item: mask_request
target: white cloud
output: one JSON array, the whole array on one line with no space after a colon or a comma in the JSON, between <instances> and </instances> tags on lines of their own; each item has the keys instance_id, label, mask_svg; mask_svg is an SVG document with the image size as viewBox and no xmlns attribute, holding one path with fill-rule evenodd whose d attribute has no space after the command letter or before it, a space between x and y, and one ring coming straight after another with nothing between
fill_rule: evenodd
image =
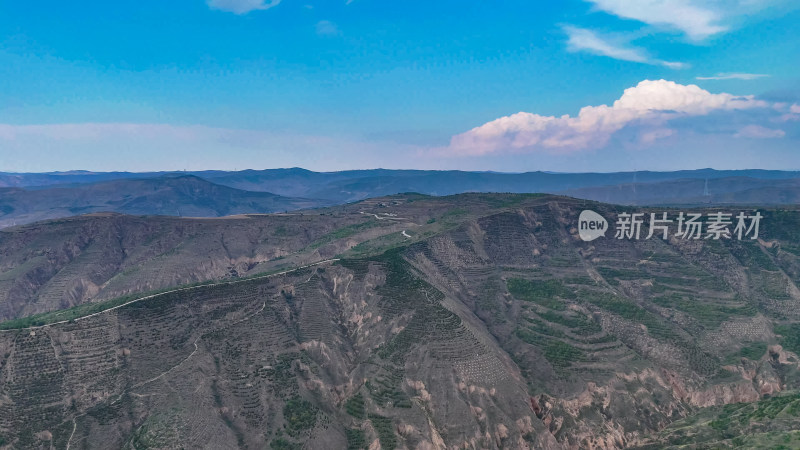
<instances>
[{"instance_id":1,"label":"white cloud","mask_svg":"<svg viewBox=\"0 0 800 450\"><path fill-rule=\"evenodd\" d=\"M757 125L747 125L738 131L734 136L738 138L764 139L777 138L785 137L785 131L778 129L772 129Z\"/></svg>"},{"instance_id":2,"label":"white cloud","mask_svg":"<svg viewBox=\"0 0 800 450\"><path fill-rule=\"evenodd\" d=\"M210 8L225 11L232 12L236 14L244 14L256 10L265 10L277 6L282 0L207 0L207 3Z\"/></svg>"},{"instance_id":3,"label":"white cloud","mask_svg":"<svg viewBox=\"0 0 800 450\"><path fill-rule=\"evenodd\" d=\"M592 3L599 9L622 18L635 20L652 25L661 26L682 31L692 39L701 40L713 35L728 30L725 26L721 25L722 14L718 11L697 1L687 0L585 0Z\"/></svg>"},{"instance_id":4,"label":"white cloud","mask_svg":"<svg viewBox=\"0 0 800 450\"><path fill-rule=\"evenodd\" d=\"M675 134L677 130L666 128L657 128L652 130L646 131L641 134L639 138L639 142L648 146L658 140L666 138Z\"/></svg>"},{"instance_id":5,"label":"white cloud","mask_svg":"<svg viewBox=\"0 0 800 450\"><path fill-rule=\"evenodd\" d=\"M690 66L688 64L680 62L661 61L657 61L657 63L669 68L674 69L682 69L687 68Z\"/></svg>"},{"instance_id":6,"label":"white cloud","mask_svg":"<svg viewBox=\"0 0 800 450\"><path fill-rule=\"evenodd\" d=\"M619 39L611 38L607 36L601 36L594 31L573 26L568 25L563 27L568 36L568 50L575 52L580 51L585 51L593 54L605 56L620 60L649 64L661 65L674 69L680 69L686 67L685 63L664 61L650 58L644 50L639 48L633 47Z\"/></svg>"},{"instance_id":7,"label":"white cloud","mask_svg":"<svg viewBox=\"0 0 800 450\"><path fill-rule=\"evenodd\" d=\"M327 20L321 20L316 25L316 33L321 36L334 36L340 34L338 27L335 23Z\"/></svg>"},{"instance_id":8,"label":"white cloud","mask_svg":"<svg viewBox=\"0 0 800 450\"><path fill-rule=\"evenodd\" d=\"M597 54L627 61L640 62L647 62L648 58L641 49L633 48L625 48L621 45L612 43L605 39L600 37L593 31L572 26L565 26L564 30L568 35L568 49L572 51L578 51L585 50Z\"/></svg>"},{"instance_id":9,"label":"white cloud","mask_svg":"<svg viewBox=\"0 0 800 450\"><path fill-rule=\"evenodd\" d=\"M794 121L800 121L800 114L783 114L780 116L772 119L771 121L777 123L784 123Z\"/></svg>"},{"instance_id":10,"label":"white cloud","mask_svg":"<svg viewBox=\"0 0 800 450\"><path fill-rule=\"evenodd\" d=\"M664 127L665 123L674 118L690 116L701 116L717 111L728 111L769 107L768 103L749 96L736 96L727 93L713 94L695 85L683 85L664 80L644 80L634 87L626 89L621 97L610 106L604 105L583 107L575 117L564 115L560 117L546 116L524 112L500 118L453 137L446 152L452 155L481 155L511 151L561 153L600 148L607 144L613 134L629 125L639 125L645 128L640 141L648 143L675 133Z\"/></svg>"},{"instance_id":11,"label":"white cloud","mask_svg":"<svg viewBox=\"0 0 800 450\"><path fill-rule=\"evenodd\" d=\"M700 76L696 77L697 80L729 80L733 79L740 80L752 80L771 76L767 74L738 73L718 73L717 75L704 77Z\"/></svg>"},{"instance_id":12,"label":"white cloud","mask_svg":"<svg viewBox=\"0 0 800 450\"><path fill-rule=\"evenodd\" d=\"M774 110L782 114L779 116L771 119L772 122L777 123L783 123L795 121L800 121L800 105L796 104L788 105L788 103L776 102L773 106Z\"/></svg>"}]
</instances>

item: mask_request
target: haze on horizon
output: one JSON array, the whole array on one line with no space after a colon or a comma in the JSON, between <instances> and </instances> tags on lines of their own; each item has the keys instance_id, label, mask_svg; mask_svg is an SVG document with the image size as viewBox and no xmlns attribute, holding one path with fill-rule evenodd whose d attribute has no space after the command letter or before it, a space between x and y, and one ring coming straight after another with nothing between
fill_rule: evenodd
<instances>
[{"instance_id":1,"label":"haze on horizon","mask_svg":"<svg viewBox=\"0 0 800 450\"><path fill-rule=\"evenodd\" d=\"M34 5L16 1L0 4L0 95L0 171L37 172L83 169L92 171L221 170L299 167L320 171L377 168L582 172L699 169L800 169L800 80L796 68L800 45L800 5L787 0L646 0L647 9L617 0L575 0L548 5L517 0L500 4L449 1L390 4L368 0L301 2L290 0L191 0L127 3L90 1L75 5L47 0Z\"/></svg>"}]
</instances>

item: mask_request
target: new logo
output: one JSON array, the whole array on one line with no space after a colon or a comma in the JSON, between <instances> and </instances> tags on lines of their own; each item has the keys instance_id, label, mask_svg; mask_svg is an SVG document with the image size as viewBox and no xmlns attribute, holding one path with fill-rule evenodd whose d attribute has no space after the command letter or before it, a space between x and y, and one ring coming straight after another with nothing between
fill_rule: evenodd
<instances>
[{"instance_id":1,"label":"new logo","mask_svg":"<svg viewBox=\"0 0 800 450\"><path fill-rule=\"evenodd\" d=\"M594 211L588 210L581 211L579 218L579 225L578 227L579 235L582 240L587 242L592 241L600 237L605 237L605 234L608 229L608 223L604 217Z\"/></svg>"}]
</instances>

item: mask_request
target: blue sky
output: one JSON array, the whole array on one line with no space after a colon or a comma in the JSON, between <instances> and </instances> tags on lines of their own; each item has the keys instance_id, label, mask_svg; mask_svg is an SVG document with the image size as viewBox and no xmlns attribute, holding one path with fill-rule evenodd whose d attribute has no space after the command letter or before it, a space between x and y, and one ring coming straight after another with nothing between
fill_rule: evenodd
<instances>
[{"instance_id":1,"label":"blue sky","mask_svg":"<svg viewBox=\"0 0 800 450\"><path fill-rule=\"evenodd\" d=\"M539 170L568 171L667 170L690 168L800 168L800 7L787 0L580 0L559 2L442 0L436 1L381 2L374 0L297 1L293 0L129 0L110 2L0 2L0 171L240 169L300 166L316 170L383 167L516 171Z\"/></svg>"}]
</instances>

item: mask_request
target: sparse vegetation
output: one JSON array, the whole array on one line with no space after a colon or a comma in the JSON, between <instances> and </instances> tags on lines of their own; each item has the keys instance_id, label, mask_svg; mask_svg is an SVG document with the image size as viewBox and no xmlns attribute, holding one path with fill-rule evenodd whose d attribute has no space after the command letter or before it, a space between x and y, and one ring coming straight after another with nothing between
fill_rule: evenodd
<instances>
[{"instance_id":1,"label":"sparse vegetation","mask_svg":"<svg viewBox=\"0 0 800 450\"><path fill-rule=\"evenodd\" d=\"M739 358L747 358L751 360L757 360L767 353L767 344L763 342L751 342L746 344L737 352L735 356Z\"/></svg>"},{"instance_id":2,"label":"sparse vegetation","mask_svg":"<svg viewBox=\"0 0 800 450\"><path fill-rule=\"evenodd\" d=\"M800 280L800 263L789 242L749 243L734 256L728 242L695 245L687 250L682 243L598 241L590 245L571 238L569 221L576 209L574 199L469 195L457 208L449 198L378 199L368 205L323 210L325 225L314 224L321 214L285 215L254 230L237 221L247 242L237 242L226 232L222 273L250 274L262 267L274 273L340 249L340 239L371 237L333 264L296 270L274 277L202 285L186 291L167 293L86 319L75 319L128 302L139 294L3 324L4 329L71 319L49 328L0 332L3 404L0 413L5 441L16 448L83 446L191 448L213 445L246 448L299 449L317 445L364 450L377 439L383 449L420 446L431 422L446 443L462 442L465 423L477 423L474 447L497 446L498 424L507 426L503 447L513 447L523 439L536 446L539 432L525 430L525 415L560 427L552 437L565 446L582 447L624 434L660 449L671 445L756 448L800 448L800 400L790 400L800 377L795 359L776 361L766 347L777 341L789 352L800 352L800 326L792 306L790 281ZM747 385L741 371L790 390L752 404L699 409L675 395L676 386L711 403L724 401ZM146 236L165 258L183 255L191 245L178 238L170 245ZM23 279L33 269L17 267L1 274L0 281ZM200 239L205 258L219 250L211 239ZM221 264L213 258L196 266L209 273ZM120 278L143 276L131 262ZM361 210L379 212L385 220L372 219ZM407 217L414 225L391 221L388 217ZM85 263L98 257L82 248ZM398 232L408 225L410 240ZM780 270L766 270L768 260ZM765 267L743 267L743 261Z\"/></svg>"},{"instance_id":3,"label":"sparse vegetation","mask_svg":"<svg viewBox=\"0 0 800 450\"><path fill-rule=\"evenodd\" d=\"M270 448L274 450L299 450L303 447L300 444L288 441L287 439L279 437L280 438L273 439L270 443Z\"/></svg>"},{"instance_id":4,"label":"sparse vegetation","mask_svg":"<svg viewBox=\"0 0 800 450\"><path fill-rule=\"evenodd\" d=\"M291 435L296 436L299 432L311 429L316 424L317 416L317 408L307 401L299 397L292 397L286 403L283 409L283 414L287 424L287 430Z\"/></svg>"},{"instance_id":5,"label":"sparse vegetation","mask_svg":"<svg viewBox=\"0 0 800 450\"><path fill-rule=\"evenodd\" d=\"M364 450L368 449L368 443L367 443L364 431L360 429L355 429L347 428L345 430L348 446L348 450Z\"/></svg>"},{"instance_id":6,"label":"sparse vegetation","mask_svg":"<svg viewBox=\"0 0 800 450\"><path fill-rule=\"evenodd\" d=\"M380 226L380 222L376 219L369 219L369 220L339 228L323 236L314 242L309 246L312 250L339 239L343 239L374 227Z\"/></svg>"},{"instance_id":7,"label":"sparse vegetation","mask_svg":"<svg viewBox=\"0 0 800 450\"><path fill-rule=\"evenodd\" d=\"M348 414L358 419L364 419L366 415L365 410L365 405L363 396L359 393L348 399L345 404L345 408Z\"/></svg>"},{"instance_id":8,"label":"sparse vegetation","mask_svg":"<svg viewBox=\"0 0 800 450\"><path fill-rule=\"evenodd\" d=\"M370 414L369 418L378 435L382 448L389 449L394 449L397 445L397 440L391 420L386 417L374 414Z\"/></svg>"},{"instance_id":9,"label":"sparse vegetation","mask_svg":"<svg viewBox=\"0 0 800 450\"><path fill-rule=\"evenodd\" d=\"M567 289L563 285L559 280L545 280L541 281L537 280L533 281L517 278L510 278L507 283L508 291L515 297L521 300L533 302L545 307L556 310L562 310L566 309L565 303L556 297L567 298L574 298L574 295Z\"/></svg>"},{"instance_id":10,"label":"sparse vegetation","mask_svg":"<svg viewBox=\"0 0 800 450\"><path fill-rule=\"evenodd\" d=\"M567 367L573 363L582 360L584 357L584 353L580 350L566 343L559 341L550 341L544 348L544 355L550 363L557 368L563 368Z\"/></svg>"},{"instance_id":11,"label":"sparse vegetation","mask_svg":"<svg viewBox=\"0 0 800 450\"><path fill-rule=\"evenodd\" d=\"M780 341L781 345L786 349L797 354L800 354L800 323L792 323L794 324L780 325L775 327L775 332L781 336Z\"/></svg>"},{"instance_id":12,"label":"sparse vegetation","mask_svg":"<svg viewBox=\"0 0 800 450\"><path fill-rule=\"evenodd\" d=\"M752 316L756 314L756 309L747 303L740 306L735 306L728 304L721 304L700 298L690 298L678 294L674 294L669 296L656 297L652 301L656 304L663 307L677 309L686 313L691 317L707 327L716 328L722 323L736 316ZM744 303L740 301L729 302L732 303Z\"/></svg>"}]
</instances>

